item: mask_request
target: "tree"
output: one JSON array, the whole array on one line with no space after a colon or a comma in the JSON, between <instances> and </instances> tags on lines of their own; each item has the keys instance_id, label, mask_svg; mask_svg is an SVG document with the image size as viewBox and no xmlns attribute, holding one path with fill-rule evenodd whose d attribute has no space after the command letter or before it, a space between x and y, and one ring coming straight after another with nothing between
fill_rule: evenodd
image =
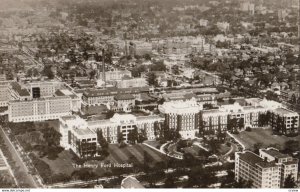
<instances>
[{"instance_id":1,"label":"tree","mask_svg":"<svg viewBox=\"0 0 300 192\"><path fill-rule=\"evenodd\" d=\"M146 139L147 141L147 134L145 129L141 129L140 133L138 135L138 143L141 143L145 141Z\"/></svg>"},{"instance_id":2,"label":"tree","mask_svg":"<svg viewBox=\"0 0 300 192\"><path fill-rule=\"evenodd\" d=\"M102 129L101 129L97 131L97 140L100 145L103 149L107 149L108 147L108 143L106 139L104 138L103 134Z\"/></svg>"},{"instance_id":3,"label":"tree","mask_svg":"<svg viewBox=\"0 0 300 192\"><path fill-rule=\"evenodd\" d=\"M240 177L239 181L234 184L234 188L251 188L253 183L253 182L249 180L247 181L241 178Z\"/></svg>"},{"instance_id":4,"label":"tree","mask_svg":"<svg viewBox=\"0 0 300 192\"><path fill-rule=\"evenodd\" d=\"M242 118L241 117L238 121L238 126L239 130L243 129L244 127L244 119Z\"/></svg>"},{"instance_id":5,"label":"tree","mask_svg":"<svg viewBox=\"0 0 300 192\"><path fill-rule=\"evenodd\" d=\"M52 67L48 65L46 66L45 66L43 71L43 75L47 76L49 79L53 79L55 77L53 72L51 68Z\"/></svg>"},{"instance_id":6,"label":"tree","mask_svg":"<svg viewBox=\"0 0 300 192\"><path fill-rule=\"evenodd\" d=\"M118 130L117 137L118 144L119 142L121 144L124 140L122 132Z\"/></svg>"},{"instance_id":7,"label":"tree","mask_svg":"<svg viewBox=\"0 0 300 192\"><path fill-rule=\"evenodd\" d=\"M284 181L283 188L296 188L297 186L297 185L293 176L292 177L292 173L291 175L290 173Z\"/></svg>"},{"instance_id":8,"label":"tree","mask_svg":"<svg viewBox=\"0 0 300 192\"><path fill-rule=\"evenodd\" d=\"M109 119L113 117L115 113L113 110L108 110L110 111L107 111L106 115L106 119Z\"/></svg>"},{"instance_id":9,"label":"tree","mask_svg":"<svg viewBox=\"0 0 300 192\"><path fill-rule=\"evenodd\" d=\"M294 153L294 152L299 150L300 147L299 142L300 141L293 140L289 140L285 142L284 147L284 151L287 153Z\"/></svg>"},{"instance_id":10,"label":"tree","mask_svg":"<svg viewBox=\"0 0 300 192\"><path fill-rule=\"evenodd\" d=\"M144 55L144 58L149 61L150 59L151 61L151 58L150 53L149 55L148 53Z\"/></svg>"},{"instance_id":11,"label":"tree","mask_svg":"<svg viewBox=\"0 0 300 192\"><path fill-rule=\"evenodd\" d=\"M261 149L263 145L262 143L255 143L253 146L254 153L259 154L259 149Z\"/></svg>"},{"instance_id":12,"label":"tree","mask_svg":"<svg viewBox=\"0 0 300 192\"><path fill-rule=\"evenodd\" d=\"M138 134L137 127L134 127L134 129L130 131L129 130L128 137L128 142L132 143L130 144L135 144L137 142L138 138Z\"/></svg>"},{"instance_id":13,"label":"tree","mask_svg":"<svg viewBox=\"0 0 300 192\"><path fill-rule=\"evenodd\" d=\"M175 182L173 177L169 175L168 175L165 181L164 188L176 188Z\"/></svg>"},{"instance_id":14,"label":"tree","mask_svg":"<svg viewBox=\"0 0 300 192\"><path fill-rule=\"evenodd\" d=\"M16 187L13 181L12 181L8 179L3 175L0 175L0 188L12 188Z\"/></svg>"},{"instance_id":15,"label":"tree","mask_svg":"<svg viewBox=\"0 0 300 192\"><path fill-rule=\"evenodd\" d=\"M149 85L152 85L157 86L158 84L155 73L151 72L150 73L149 71L147 80Z\"/></svg>"},{"instance_id":16,"label":"tree","mask_svg":"<svg viewBox=\"0 0 300 192\"><path fill-rule=\"evenodd\" d=\"M94 79L96 74L96 70L92 70L91 72L90 70L89 76L90 74L90 79Z\"/></svg>"},{"instance_id":17,"label":"tree","mask_svg":"<svg viewBox=\"0 0 300 192\"><path fill-rule=\"evenodd\" d=\"M43 139L44 137L46 144L47 142L47 146L51 147L52 146L59 146L60 140L60 139L62 136L61 134L52 127L50 128L44 128L42 131L43 135Z\"/></svg>"}]
</instances>

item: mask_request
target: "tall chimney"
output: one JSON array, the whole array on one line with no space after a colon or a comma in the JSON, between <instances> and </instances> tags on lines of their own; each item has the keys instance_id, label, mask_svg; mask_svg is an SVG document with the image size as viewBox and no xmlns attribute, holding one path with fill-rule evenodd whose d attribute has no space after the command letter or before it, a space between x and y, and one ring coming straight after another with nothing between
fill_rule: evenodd
<instances>
[{"instance_id":1,"label":"tall chimney","mask_svg":"<svg viewBox=\"0 0 300 192\"><path fill-rule=\"evenodd\" d=\"M102 76L104 84L104 87L106 87L106 83L105 70L105 51L103 47L102 52Z\"/></svg>"}]
</instances>

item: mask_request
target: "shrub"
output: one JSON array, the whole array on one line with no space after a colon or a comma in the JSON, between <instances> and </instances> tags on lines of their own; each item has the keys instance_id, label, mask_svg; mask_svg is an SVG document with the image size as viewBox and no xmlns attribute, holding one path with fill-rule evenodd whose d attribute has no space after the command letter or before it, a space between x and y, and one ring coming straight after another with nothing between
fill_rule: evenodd
<instances>
[{"instance_id":1,"label":"shrub","mask_svg":"<svg viewBox=\"0 0 300 192\"><path fill-rule=\"evenodd\" d=\"M248 126L245 130L249 132L251 132L253 130L249 127Z\"/></svg>"}]
</instances>

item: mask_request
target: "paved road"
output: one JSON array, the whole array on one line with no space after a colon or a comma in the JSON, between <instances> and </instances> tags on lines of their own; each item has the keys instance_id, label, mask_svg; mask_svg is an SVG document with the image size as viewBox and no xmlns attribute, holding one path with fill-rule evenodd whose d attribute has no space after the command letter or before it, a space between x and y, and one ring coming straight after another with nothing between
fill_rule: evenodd
<instances>
[{"instance_id":1,"label":"paved road","mask_svg":"<svg viewBox=\"0 0 300 192\"><path fill-rule=\"evenodd\" d=\"M12 155L12 157L15 162L17 167L19 167L19 172L24 176L22 181L18 181L18 183L22 183L23 182L28 184L30 188L37 188L39 187L35 181L32 175L28 173L28 170L22 159L12 143L2 128L1 126L0 128L0 133L3 137L8 148Z\"/></svg>"}]
</instances>

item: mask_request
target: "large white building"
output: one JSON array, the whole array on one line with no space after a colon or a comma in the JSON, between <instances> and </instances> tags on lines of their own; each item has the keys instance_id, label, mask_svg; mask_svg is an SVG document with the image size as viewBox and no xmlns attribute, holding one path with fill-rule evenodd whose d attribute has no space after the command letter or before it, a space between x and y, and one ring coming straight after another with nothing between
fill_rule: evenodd
<instances>
[{"instance_id":1,"label":"large white building","mask_svg":"<svg viewBox=\"0 0 300 192\"><path fill-rule=\"evenodd\" d=\"M122 78L126 77L130 77L132 76L130 71L125 70L123 71L115 70L117 71L109 71L105 72L105 77L106 81L113 81L122 80ZM99 79L103 79L103 74L101 73L99 73Z\"/></svg>"},{"instance_id":2,"label":"large white building","mask_svg":"<svg viewBox=\"0 0 300 192\"><path fill-rule=\"evenodd\" d=\"M147 80L144 78L124 78L122 79L117 81L116 83L116 87L119 88L123 88L140 87L144 87L148 85Z\"/></svg>"},{"instance_id":3,"label":"large white building","mask_svg":"<svg viewBox=\"0 0 300 192\"><path fill-rule=\"evenodd\" d=\"M12 122L16 122L37 121L41 121L53 119L58 119L59 117L72 114L72 111L78 111L80 107L80 102L81 104L80 98L74 98L67 96L60 96L62 97L57 97L41 99L36 100L16 101L10 101L8 105L8 120Z\"/></svg>"},{"instance_id":4,"label":"large white building","mask_svg":"<svg viewBox=\"0 0 300 192\"><path fill-rule=\"evenodd\" d=\"M156 123L162 123L164 120L164 118L157 115L145 116L135 116L131 114L115 114L111 119L91 121L87 121L77 116L64 116L59 119L60 123L60 132L62 135L60 143L61 146L67 149L72 149L75 153L79 155L75 149L74 144L70 143L70 136L82 139L88 138L92 141L95 141L91 138L95 138L97 134L97 131L102 130L103 137L110 143L118 143L118 138L121 134L123 139L126 143L128 140L128 134L135 129L139 132L144 132L148 140L155 140L154 125Z\"/></svg>"},{"instance_id":5,"label":"large white building","mask_svg":"<svg viewBox=\"0 0 300 192\"><path fill-rule=\"evenodd\" d=\"M178 130L182 138L193 138L195 137L197 132L198 132L198 115L203 106L199 105L198 106L196 99L191 99L193 100L185 101L174 101L166 102L158 107L159 111L163 114L165 114L165 124L171 129L173 129Z\"/></svg>"},{"instance_id":6,"label":"large white building","mask_svg":"<svg viewBox=\"0 0 300 192\"><path fill-rule=\"evenodd\" d=\"M298 159L295 159L287 155L281 153L277 150L273 148L266 149L259 149L259 155L249 151L239 152L235 154L235 178L238 182L241 178L246 181L251 181L254 188L279 188L283 187L283 184L288 175L291 174L294 179L297 180L298 168Z\"/></svg>"},{"instance_id":7,"label":"large white building","mask_svg":"<svg viewBox=\"0 0 300 192\"><path fill-rule=\"evenodd\" d=\"M37 82L24 84L20 84L16 82L12 82L7 86L6 90L8 90L7 95L8 99L7 103L8 109L8 120L12 122L40 121L52 119L57 119L62 116L68 115L72 113L72 111L78 111L81 106L81 99L69 88L64 86L59 82Z\"/></svg>"}]
</instances>

